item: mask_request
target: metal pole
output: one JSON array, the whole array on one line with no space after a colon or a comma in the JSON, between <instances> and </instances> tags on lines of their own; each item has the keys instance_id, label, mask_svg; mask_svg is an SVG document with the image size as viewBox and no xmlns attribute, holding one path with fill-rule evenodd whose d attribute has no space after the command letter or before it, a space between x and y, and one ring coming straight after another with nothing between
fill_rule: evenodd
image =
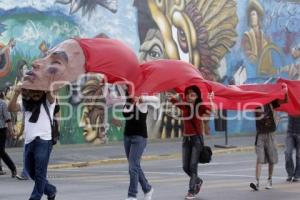
<instances>
[{"instance_id":1,"label":"metal pole","mask_svg":"<svg viewBox=\"0 0 300 200\"><path fill-rule=\"evenodd\" d=\"M227 119L225 122L224 133L225 131L225 145L213 145L217 148L236 148L236 146L229 145L228 142L228 130ZM228 116L227 115L227 111L225 110L223 111L224 115Z\"/></svg>"}]
</instances>

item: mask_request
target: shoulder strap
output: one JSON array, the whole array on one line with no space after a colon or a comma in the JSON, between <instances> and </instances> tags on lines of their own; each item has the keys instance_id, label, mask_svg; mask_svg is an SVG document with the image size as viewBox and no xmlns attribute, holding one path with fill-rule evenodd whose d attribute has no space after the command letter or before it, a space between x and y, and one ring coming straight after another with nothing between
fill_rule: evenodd
<instances>
[{"instance_id":1,"label":"shoulder strap","mask_svg":"<svg viewBox=\"0 0 300 200\"><path fill-rule=\"evenodd\" d=\"M53 122L50 116L49 108L48 107L46 103L47 100L43 102L43 105L45 109L47 114L50 121L51 126L53 126Z\"/></svg>"}]
</instances>

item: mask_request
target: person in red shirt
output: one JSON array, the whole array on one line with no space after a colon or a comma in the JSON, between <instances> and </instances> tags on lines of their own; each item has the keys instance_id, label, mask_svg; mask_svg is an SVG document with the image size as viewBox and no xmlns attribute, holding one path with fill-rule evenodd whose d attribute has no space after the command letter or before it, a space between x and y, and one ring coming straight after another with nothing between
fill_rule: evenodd
<instances>
[{"instance_id":1,"label":"person in red shirt","mask_svg":"<svg viewBox=\"0 0 300 200\"><path fill-rule=\"evenodd\" d=\"M189 185L189 189L185 199L196 199L195 195L198 194L201 188L203 181L198 175L198 167L199 157L204 144L203 134L203 121L204 117L208 117L210 114L209 108L202 103L201 92L197 86L191 86L186 88L184 94L186 102L181 102L174 96L170 96L169 99L173 104L180 108L182 112L181 116L183 121L183 138L182 151L183 169L186 174L190 177Z\"/></svg>"}]
</instances>

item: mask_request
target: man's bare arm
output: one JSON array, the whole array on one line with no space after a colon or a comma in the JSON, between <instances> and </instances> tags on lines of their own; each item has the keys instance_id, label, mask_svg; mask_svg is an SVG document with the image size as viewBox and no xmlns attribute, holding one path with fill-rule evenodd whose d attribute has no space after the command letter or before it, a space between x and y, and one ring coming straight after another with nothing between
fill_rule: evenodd
<instances>
[{"instance_id":1,"label":"man's bare arm","mask_svg":"<svg viewBox=\"0 0 300 200\"><path fill-rule=\"evenodd\" d=\"M21 86L17 85L14 90L13 95L8 105L8 108L9 112L17 112L21 111L21 107L17 102L18 96L20 95L22 88L21 90Z\"/></svg>"}]
</instances>

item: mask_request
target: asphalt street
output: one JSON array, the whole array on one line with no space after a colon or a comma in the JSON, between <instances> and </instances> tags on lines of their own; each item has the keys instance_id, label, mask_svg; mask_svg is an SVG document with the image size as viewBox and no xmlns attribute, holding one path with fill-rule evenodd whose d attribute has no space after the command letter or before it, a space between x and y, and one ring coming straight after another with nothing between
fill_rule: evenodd
<instances>
[{"instance_id":1,"label":"asphalt street","mask_svg":"<svg viewBox=\"0 0 300 200\"><path fill-rule=\"evenodd\" d=\"M214 156L213 161L209 164L203 165L199 165L199 174L204 180L203 188L198 196L198 200L263 200L300 200L300 183L288 183L285 181L286 177L283 152L281 149L279 163L276 165L273 180L274 189L270 190L263 189L266 183L266 175L267 170L266 165L263 169L261 184L262 189L258 192L252 191L249 186L250 182L254 180L255 155L254 152L239 152ZM57 169L51 169L48 174L50 182L56 185L58 189L57 200L122 200L126 198L128 186L128 171L126 163L119 163L117 164L108 164L79 168ZM183 173L180 159L169 159L165 160L159 160L147 161L141 162L146 175L153 186L155 191L153 196L153 200L182 200L188 189L188 177ZM25 200L29 198L33 185L33 181L18 181L9 177L9 175L0 176L0 200ZM140 187L138 199L144 198Z\"/></svg>"}]
</instances>

